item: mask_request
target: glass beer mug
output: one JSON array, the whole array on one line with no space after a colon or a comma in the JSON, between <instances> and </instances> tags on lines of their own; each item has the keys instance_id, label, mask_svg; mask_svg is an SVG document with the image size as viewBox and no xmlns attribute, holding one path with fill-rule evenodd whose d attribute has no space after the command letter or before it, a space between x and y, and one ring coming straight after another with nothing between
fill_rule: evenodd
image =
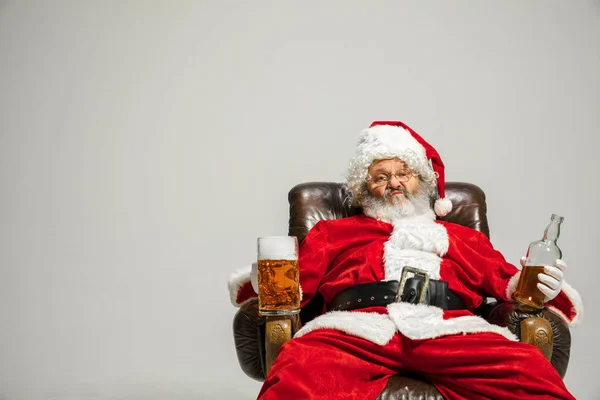
<instances>
[{"instance_id":1,"label":"glass beer mug","mask_svg":"<svg viewBox=\"0 0 600 400\"><path fill-rule=\"evenodd\" d=\"M263 315L278 315L295 314L300 312L300 299L298 257L298 242L296 236L269 236L257 238L258 286L259 313Z\"/></svg>"},{"instance_id":2,"label":"glass beer mug","mask_svg":"<svg viewBox=\"0 0 600 400\"><path fill-rule=\"evenodd\" d=\"M526 261L521 273L516 289L511 298L520 304L521 308L528 309L540 309L544 307L544 294L536 287L539 282L538 275L544 272L544 266L550 266L554 264L555 260L562 258L562 252L556 243L560 234L560 225L563 221L564 217L552 214L550 222L544 232L543 239L530 243L526 256Z\"/></svg>"}]
</instances>

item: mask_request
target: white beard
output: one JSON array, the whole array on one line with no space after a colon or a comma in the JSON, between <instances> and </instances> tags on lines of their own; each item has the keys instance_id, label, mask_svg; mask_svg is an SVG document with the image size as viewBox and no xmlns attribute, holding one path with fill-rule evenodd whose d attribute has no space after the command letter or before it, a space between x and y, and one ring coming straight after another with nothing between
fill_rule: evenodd
<instances>
[{"instance_id":1,"label":"white beard","mask_svg":"<svg viewBox=\"0 0 600 400\"><path fill-rule=\"evenodd\" d=\"M398 219L408 218L431 213L431 206L429 194L431 192L431 188L427 186L421 186L413 193L408 193L405 191L403 195L389 197L387 193L384 197L374 197L367 192L363 195L361 203L364 214L375 219L390 223Z\"/></svg>"}]
</instances>

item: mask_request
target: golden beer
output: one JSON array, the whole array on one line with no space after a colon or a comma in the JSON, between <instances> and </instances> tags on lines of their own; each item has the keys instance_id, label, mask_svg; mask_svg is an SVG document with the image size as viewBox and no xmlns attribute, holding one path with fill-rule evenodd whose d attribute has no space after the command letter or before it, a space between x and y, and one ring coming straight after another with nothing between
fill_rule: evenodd
<instances>
[{"instance_id":1,"label":"golden beer","mask_svg":"<svg viewBox=\"0 0 600 400\"><path fill-rule=\"evenodd\" d=\"M512 296L513 299L529 307L536 309L540 309L544 307L544 295L537 287L537 283L539 283L538 274L543 273L544 271L544 266L525 266L522 270L516 289Z\"/></svg>"},{"instance_id":2,"label":"golden beer","mask_svg":"<svg viewBox=\"0 0 600 400\"><path fill-rule=\"evenodd\" d=\"M265 315L275 315L294 314L300 312L300 295L298 261L298 242L295 236L268 236L258 238L257 242L258 258L258 283L259 313Z\"/></svg>"},{"instance_id":3,"label":"golden beer","mask_svg":"<svg viewBox=\"0 0 600 400\"><path fill-rule=\"evenodd\" d=\"M299 311L300 307L299 277L297 260L258 260L259 307L260 313L267 314L293 313Z\"/></svg>"}]
</instances>

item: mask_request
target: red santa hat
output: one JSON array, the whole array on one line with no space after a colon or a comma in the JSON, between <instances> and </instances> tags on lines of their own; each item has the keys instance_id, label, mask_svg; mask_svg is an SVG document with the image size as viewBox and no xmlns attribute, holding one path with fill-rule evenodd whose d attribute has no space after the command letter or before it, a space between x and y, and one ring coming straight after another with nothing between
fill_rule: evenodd
<instances>
[{"instance_id":1,"label":"red santa hat","mask_svg":"<svg viewBox=\"0 0 600 400\"><path fill-rule=\"evenodd\" d=\"M452 203L445 196L445 182L444 165L437 151L412 129L402 122L398 121L374 121L370 127L361 133L355 154L350 163L347 186L355 198L359 198L364 188L364 183L368 176L368 169L373 161L380 159L398 158L402 160L418 175L427 182L437 182L438 198L435 202L434 209L437 216L444 216L452 210Z\"/></svg>"}]
</instances>

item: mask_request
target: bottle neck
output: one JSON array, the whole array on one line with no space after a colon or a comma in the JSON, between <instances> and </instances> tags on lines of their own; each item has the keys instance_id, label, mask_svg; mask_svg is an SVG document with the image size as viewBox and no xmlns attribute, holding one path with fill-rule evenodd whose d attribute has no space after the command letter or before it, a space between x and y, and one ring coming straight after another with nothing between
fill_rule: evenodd
<instances>
[{"instance_id":1,"label":"bottle neck","mask_svg":"<svg viewBox=\"0 0 600 400\"><path fill-rule=\"evenodd\" d=\"M544 232L543 240L546 241L552 241L556 242L558 240L560 233L560 226L561 222L554 220L552 220L546 228Z\"/></svg>"}]
</instances>

